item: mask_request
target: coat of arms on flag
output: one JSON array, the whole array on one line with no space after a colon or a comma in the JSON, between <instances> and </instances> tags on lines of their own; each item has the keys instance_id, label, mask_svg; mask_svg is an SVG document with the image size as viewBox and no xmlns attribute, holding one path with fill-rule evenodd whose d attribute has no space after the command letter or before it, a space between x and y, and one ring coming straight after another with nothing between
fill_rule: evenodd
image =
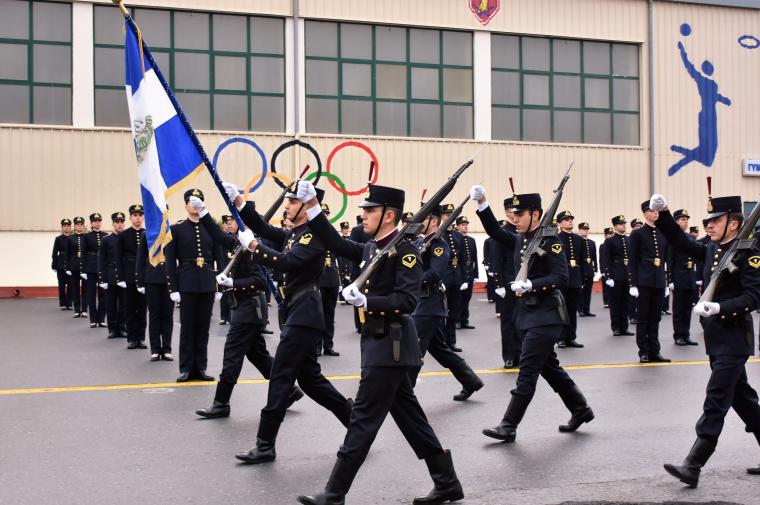
<instances>
[{"instance_id":1,"label":"coat of arms on flag","mask_svg":"<svg viewBox=\"0 0 760 505\"><path fill-rule=\"evenodd\" d=\"M487 25L499 10L500 6L500 0L468 0L470 9L484 26Z\"/></svg>"}]
</instances>

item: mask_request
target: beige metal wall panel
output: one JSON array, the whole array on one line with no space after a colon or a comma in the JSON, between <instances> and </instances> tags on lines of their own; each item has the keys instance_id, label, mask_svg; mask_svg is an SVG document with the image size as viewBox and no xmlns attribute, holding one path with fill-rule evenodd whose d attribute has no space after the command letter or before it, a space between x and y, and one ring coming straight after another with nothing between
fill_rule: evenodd
<instances>
[{"instance_id":1,"label":"beige metal wall panel","mask_svg":"<svg viewBox=\"0 0 760 505\"><path fill-rule=\"evenodd\" d=\"M580 38L595 38L613 40L644 41L646 37L647 2L643 0L502 0L500 10L484 28L469 8L466 0L420 0L413 2L406 0L357 0L350 2L335 0L308 0L301 2L301 15L308 18L343 19L366 22L455 28L462 29L566 36Z\"/></svg>"},{"instance_id":2,"label":"beige metal wall panel","mask_svg":"<svg viewBox=\"0 0 760 505\"><path fill-rule=\"evenodd\" d=\"M284 16L291 16L292 1L287 0L125 0L125 5L132 7L142 6L160 8L167 8L189 10L195 10L257 14ZM114 4L109 0L79 0L96 4Z\"/></svg>"},{"instance_id":3,"label":"beige metal wall panel","mask_svg":"<svg viewBox=\"0 0 760 505\"><path fill-rule=\"evenodd\" d=\"M691 211L697 225L704 212L707 192L705 179L708 175L713 177L713 191L715 195L740 194L747 201L757 201L760 197L760 179L741 175L741 165L743 158L760 158L760 125L756 119L760 106L760 53L756 50L745 49L737 42L740 36L748 34L760 38L760 11L756 10L689 5L658 1L655 5L655 112L657 188L669 198L672 208L685 207ZM717 153L712 167L708 168L697 162L689 163L673 176L668 176L668 169L683 157L671 150L671 144L693 149L699 142L698 128L701 105L697 85L686 72L677 47L679 41L683 42L690 59L698 70L705 59L711 61L715 69L712 78L718 85L718 92L731 99L731 107L718 103ZM688 23L693 30L689 37L682 36L679 29L682 23Z\"/></svg>"}]
</instances>

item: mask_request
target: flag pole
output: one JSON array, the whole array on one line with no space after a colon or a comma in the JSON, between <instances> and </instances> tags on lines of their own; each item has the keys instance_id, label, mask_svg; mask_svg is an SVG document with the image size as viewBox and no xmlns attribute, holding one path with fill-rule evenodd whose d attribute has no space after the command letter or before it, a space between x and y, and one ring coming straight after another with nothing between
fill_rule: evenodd
<instances>
[{"instance_id":1,"label":"flag pole","mask_svg":"<svg viewBox=\"0 0 760 505\"><path fill-rule=\"evenodd\" d=\"M173 106L177 113L178 117L201 157L204 164L209 172L214 183L221 194L231 214L235 219L241 231L247 229L233 201L229 199L224 188L223 183L216 170L210 161L203 147L193 129L167 81L156 63L148 46L144 43L137 27L130 15L122 0L112 0L112 2L118 6L125 18L129 28L137 35L142 47L145 57L153 68L154 72L165 91Z\"/></svg>"}]
</instances>

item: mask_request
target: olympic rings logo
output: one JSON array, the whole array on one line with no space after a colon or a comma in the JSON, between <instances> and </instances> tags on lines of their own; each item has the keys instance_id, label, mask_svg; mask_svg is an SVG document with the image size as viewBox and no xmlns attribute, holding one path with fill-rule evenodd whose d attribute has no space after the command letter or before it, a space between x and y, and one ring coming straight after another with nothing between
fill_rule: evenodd
<instances>
[{"instance_id":1,"label":"olympic rings logo","mask_svg":"<svg viewBox=\"0 0 760 505\"><path fill-rule=\"evenodd\" d=\"M368 185L356 190L347 190L344 182L335 174L331 170L333 161L338 152L349 147L361 149L366 153L374 164L374 168L370 184L376 184L379 176L379 164L376 154L366 145L357 141L347 141L339 144L332 149L327 158L325 171L323 171L321 159L317 150L311 145L300 140L290 140L283 143L273 151L269 164L266 155L261 147L251 139L243 137L235 137L224 141L217 148L212 161L214 167L218 172L218 161L222 152L231 145L239 143L254 148L262 162L261 172L246 182L243 192L244 197L255 193L263 184L267 176L272 177L278 185L283 189L292 182L288 177L277 172L276 165L277 159L282 152L291 147L297 147L304 148L312 154L317 163L317 170L305 175L304 180L313 181L316 185L322 176L326 178L331 186L342 195L342 202L341 209L328 220L332 223L338 222L346 212L348 205L348 196L358 196L368 191Z\"/></svg>"},{"instance_id":2,"label":"olympic rings logo","mask_svg":"<svg viewBox=\"0 0 760 505\"><path fill-rule=\"evenodd\" d=\"M738 38L738 43L743 47L747 49L757 49L760 45L760 39L754 36L750 35L744 35Z\"/></svg>"}]
</instances>

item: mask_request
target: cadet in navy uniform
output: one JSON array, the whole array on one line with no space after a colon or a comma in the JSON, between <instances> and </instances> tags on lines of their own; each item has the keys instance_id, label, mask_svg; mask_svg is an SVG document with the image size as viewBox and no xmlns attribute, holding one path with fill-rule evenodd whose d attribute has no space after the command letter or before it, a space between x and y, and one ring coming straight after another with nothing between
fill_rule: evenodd
<instances>
[{"instance_id":1,"label":"cadet in navy uniform","mask_svg":"<svg viewBox=\"0 0 760 505\"><path fill-rule=\"evenodd\" d=\"M568 266L561 241L555 237L546 237L541 246L546 253L542 256L534 258L528 273L528 281L513 281L510 288L517 295L516 325L522 336L522 352L516 386L511 392L511 399L500 425L482 430L485 436L512 443L516 437L516 431L534 395L539 375L543 377L562 400L572 414L568 424L559 426L561 432L571 432L593 419L594 415L581 391L560 364L554 351L554 345L562 337L569 320L561 291L568 278ZM525 252L539 225L543 211L540 197L537 193L514 195L512 205L515 214L516 234L500 228L485 198L485 189L481 186L473 186L470 197L478 203L478 214L486 232L497 241L513 245L515 270L519 270Z\"/></svg>"},{"instance_id":2,"label":"cadet in navy uniform","mask_svg":"<svg viewBox=\"0 0 760 505\"><path fill-rule=\"evenodd\" d=\"M137 291L138 283L136 264L138 252L141 246L141 242L145 241L145 231L143 227L144 213L142 205L138 204L129 207L129 215L131 226L119 234L119 250L121 254L121 270L125 284L126 322L128 344L127 349L146 349L145 337L147 310L145 297Z\"/></svg>"},{"instance_id":3,"label":"cadet in navy uniform","mask_svg":"<svg viewBox=\"0 0 760 505\"><path fill-rule=\"evenodd\" d=\"M367 316L361 335L361 378L347 434L338 451L337 461L323 493L316 496L298 496L299 503L320 505L343 504L350 487L388 413L390 414L419 459L425 459L435 487L428 496L414 499L414 504L436 504L460 500L464 496L453 466L450 451L444 451L414 394L409 374L421 365L418 336L410 314L417 306L423 274L423 266L418 250L411 241L404 239L396 247L396 254L382 263L365 284L348 286L343 293L347 301L361 309ZM301 181L297 194L309 208L310 226L316 236L337 254L365 264L397 235L405 197L404 192L395 188L371 185L366 200L362 203L364 228L374 237L367 245L341 239L317 206L313 185Z\"/></svg>"},{"instance_id":4,"label":"cadet in navy uniform","mask_svg":"<svg viewBox=\"0 0 760 505\"><path fill-rule=\"evenodd\" d=\"M469 219L465 216L459 216L455 221L457 231L462 235L464 270L464 279L467 283L467 288L460 293L462 294L458 321L459 323L458 328L467 329L476 329L469 322L469 306L472 296L474 284L479 275L477 248L475 239L468 235Z\"/></svg>"},{"instance_id":5,"label":"cadet in navy uniform","mask_svg":"<svg viewBox=\"0 0 760 505\"><path fill-rule=\"evenodd\" d=\"M229 215L222 215L221 219L224 232L235 239L229 247L219 244L220 250L216 253L221 263L217 266L219 271L223 271L227 266L238 244L237 239L237 233L238 229L237 222ZM220 318L219 325L226 325L230 320L229 294L225 290L219 303L220 313Z\"/></svg>"},{"instance_id":6,"label":"cadet in navy uniform","mask_svg":"<svg viewBox=\"0 0 760 505\"><path fill-rule=\"evenodd\" d=\"M84 255L84 225L85 221L83 217L78 216L73 219L74 225L74 233L69 235L67 245L67 254L66 273L70 278L71 296L73 301L74 313L74 318L87 317L86 288L86 284L82 275L86 265L86 259Z\"/></svg>"},{"instance_id":7,"label":"cadet in navy uniform","mask_svg":"<svg viewBox=\"0 0 760 505\"><path fill-rule=\"evenodd\" d=\"M137 291L145 297L148 313L148 330L151 356L149 361L173 361L172 350L173 316L175 306L174 302L170 299L167 284L167 276L165 262L165 258L159 258L155 266L151 262L148 251L147 240L142 240L137 255L136 269L137 273Z\"/></svg>"},{"instance_id":8,"label":"cadet in navy uniform","mask_svg":"<svg viewBox=\"0 0 760 505\"><path fill-rule=\"evenodd\" d=\"M606 241L614 235L612 228L604 228L604 239L599 247L599 268L601 273L601 277L603 304L604 308L609 308L610 304L610 287L607 283L605 274L608 270L605 266L605 255Z\"/></svg>"},{"instance_id":9,"label":"cadet in navy uniform","mask_svg":"<svg viewBox=\"0 0 760 505\"><path fill-rule=\"evenodd\" d=\"M668 273L670 290L673 294L673 324L675 345L682 346L699 344L690 338L690 328L692 308L699 297L698 292L696 266L695 258L679 248L671 247L667 250L669 254L668 263L669 268ZM690 216L685 209L678 209L672 215L688 240L694 240L693 236L688 233Z\"/></svg>"},{"instance_id":10,"label":"cadet in navy uniform","mask_svg":"<svg viewBox=\"0 0 760 505\"><path fill-rule=\"evenodd\" d=\"M570 211L565 210L559 213L556 217L560 229L558 237L562 243L568 266L568 282L561 290L564 297L569 318L569 324L565 329L564 337L559 340L558 347L583 348L583 344L577 343L577 318L579 302L581 301L584 272L582 262L584 245L581 237L573 232L574 222L574 217Z\"/></svg>"},{"instance_id":11,"label":"cadet in navy uniform","mask_svg":"<svg viewBox=\"0 0 760 505\"><path fill-rule=\"evenodd\" d=\"M431 355L439 364L449 369L462 386L461 392L453 397L454 401L463 401L483 387L483 383L467 363L456 353L451 350L446 343L445 327L447 314L445 296L442 280L449 261L449 246L442 238L432 239L441 223L441 210L439 205L425 221L421 237L415 244L420 248L432 240L422 257L423 269L421 291L418 303L412 315L419 340L421 359L429 351ZM420 368L411 371L411 383L415 384Z\"/></svg>"},{"instance_id":12,"label":"cadet in navy uniform","mask_svg":"<svg viewBox=\"0 0 760 505\"><path fill-rule=\"evenodd\" d=\"M102 222L102 216L98 213L94 213L89 216L91 227L91 231L84 235L84 243L83 256L85 260L84 272L83 277L86 282L87 303L90 320L90 328L101 327L105 327L105 310L106 306L105 299L105 291L99 286L98 271L98 257L102 242L106 235L106 233L100 230Z\"/></svg>"},{"instance_id":13,"label":"cadet in navy uniform","mask_svg":"<svg viewBox=\"0 0 760 505\"><path fill-rule=\"evenodd\" d=\"M317 344L317 354L320 355L323 349L326 356L341 356L334 349L335 312L338 299L338 294L340 290L340 280L338 266L337 256L327 249L324 264L324 270L319 285L325 322L325 327L321 341ZM321 206L322 211L328 218L331 212L328 205L323 203Z\"/></svg>"},{"instance_id":14,"label":"cadet in navy uniform","mask_svg":"<svg viewBox=\"0 0 760 505\"><path fill-rule=\"evenodd\" d=\"M630 309L629 305L630 299L629 290L632 285L629 238L625 234L627 221L623 215L618 215L611 219L614 231L613 236L605 240L601 263L606 285L610 288L610 312L611 328L614 336L628 336L635 335L628 330Z\"/></svg>"},{"instance_id":15,"label":"cadet in navy uniform","mask_svg":"<svg viewBox=\"0 0 760 505\"><path fill-rule=\"evenodd\" d=\"M640 362L671 362L660 353L659 326L665 293L667 286L665 267L667 256L667 242L663 233L654 226L658 214L649 208L649 200L640 204L644 214L645 224L631 233L630 240L630 253L632 282L629 291L630 295L637 299L638 310L636 332L636 339L639 350Z\"/></svg>"},{"instance_id":16,"label":"cadet in navy uniform","mask_svg":"<svg viewBox=\"0 0 760 505\"><path fill-rule=\"evenodd\" d=\"M464 243L462 235L454 229L453 226L444 232L442 236L449 246L450 256L449 265L443 279L446 290L446 296L448 313L446 323L446 342L453 351L458 352L463 351L457 344L456 328L462 300L462 293L468 286L464 266ZM442 219L445 220L454 210L454 204L444 204L442 208Z\"/></svg>"},{"instance_id":17,"label":"cadet in navy uniform","mask_svg":"<svg viewBox=\"0 0 760 505\"><path fill-rule=\"evenodd\" d=\"M583 272L583 279L582 296L580 301L579 314L580 317L595 317L596 315L590 312L590 306L595 274L598 270L596 245L594 241L588 238L590 227L588 222L581 222L578 227L580 236L583 241L583 247L581 255L581 261Z\"/></svg>"},{"instance_id":18,"label":"cadet in navy uniform","mask_svg":"<svg viewBox=\"0 0 760 505\"><path fill-rule=\"evenodd\" d=\"M495 289L496 309L500 319L501 354L504 369L512 369L518 367L522 347L521 338L516 328L515 321L515 296L510 287L516 276L514 257L514 242L505 243L488 238L494 242L491 248L491 271L493 277ZM513 209L514 201L514 196L504 199L503 203L507 219L499 222L499 227L512 234L516 233L516 229L513 223L514 219Z\"/></svg>"},{"instance_id":19,"label":"cadet in navy uniform","mask_svg":"<svg viewBox=\"0 0 760 505\"><path fill-rule=\"evenodd\" d=\"M353 227L349 236L351 241L363 244L369 241L372 238L364 231L361 216L356 216L357 226ZM358 309L355 307L353 308L354 314L354 320L356 331L361 334L361 323L359 317ZM361 269L358 262L352 262L351 283L359 274Z\"/></svg>"},{"instance_id":20,"label":"cadet in navy uniform","mask_svg":"<svg viewBox=\"0 0 760 505\"><path fill-rule=\"evenodd\" d=\"M102 239L98 257L98 277L99 287L105 291L106 309L108 332L108 338L127 337L126 324L126 286L122 271L119 235L124 229L125 216L123 212L116 212L111 214L113 232Z\"/></svg>"},{"instance_id":21,"label":"cadet in navy uniform","mask_svg":"<svg viewBox=\"0 0 760 505\"><path fill-rule=\"evenodd\" d=\"M291 401L291 396L296 379L303 392L320 405L334 414L343 426L348 426L353 402L342 395L323 375L314 349L322 337L325 326L319 283L324 267L326 252L321 240L310 230L304 206L294 193L286 193L285 207L288 219L294 224L292 230L286 231L265 223L256 210L253 202L244 202L233 184L224 183L229 198L234 199L247 229L238 233L242 245L252 251L255 263L283 272L278 289L283 300L279 313L281 324L280 341L274 356L266 406L262 409L255 446L247 452L237 454L236 458L246 463L255 464L270 462L276 458L275 444L277 435ZM285 244L282 251L271 249L254 239L253 232L262 238ZM320 190L320 201L324 192Z\"/></svg>"},{"instance_id":22,"label":"cadet in navy uniform","mask_svg":"<svg viewBox=\"0 0 760 505\"><path fill-rule=\"evenodd\" d=\"M339 299L341 303L345 303L340 292L340 290L350 284L351 280L351 262L347 258L337 257L340 281ZM341 236L345 239L349 239L350 229L350 225L348 221L340 222L340 230Z\"/></svg>"},{"instance_id":23,"label":"cadet in navy uniform","mask_svg":"<svg viewBox=\"0 0 760 505\"><path fill-rule=\"evenodd\" d=\"M171 300L180 303L180 345L179 366L180 374L176 382L186 382L193 379L213 382L214 378L206 374L207 366L207 352L210 322L214 302L221 298L221 293L217 291L214 266L215 262L220 263L218 244L200 222L199 210L188 202L191 196L204 200L203 193L198 189L189 189L184 194L185 208L188 219L171 226L172 240L165 248L165 265L167 277L167 285Z\"/></svg>"},{"instance_id":24,"label":"cadet in navy uniform","mask_svg":"<svg viewBox=\"0 0 760 505\"><path fill-rule=\"evenodd\" d=\"M268 288L264 267L254 263L253 259L254 253L243 250L228 276L219 273L217 280L225 289L230 305L230 326L224 346L223 364L212 405L210 408L197 410L195 414L208 419L228 417L230 413L230 398L239 377L245 359L252 363L265 379L270 379L274 359L268 352L263 334L263 330L268 320L268 308L265 294ZM202 201L198 197L190 196L189 203L200 210L201 223L223 250L234 250L239 244L237 237L221 230L206 209ZM303 397L304 393L296 385L291 392L288 406ZM238 223L232 219L236 229Z\"/></svg>"},{"instance_id":25,"label":"cadet in navy uniform","mask_svg":"<svg viewBox=\"0 0 760 505\"><path fill-rule=\"evenodd\" d=\"M738 251L733 261L736 268L733 272L727 269L722 274L712 301L698 303L693 310L699 315L704 332L706 351L709 357L711 372L702 414L696 425L697 439L682 465L664 465L668 472L690 486L697 486L701 469L715 450L728 411L732 407L760 444L760 407L757 393L748 383L745 365L749 357L754 354L754 335L752 311L760 307L760 250L755 239L746 249ZM705 229L712 241L706 245L688 239L667 209L667 203L662 195L653 195L650 205L653 211L660 212L656 224L672 245L690 256L704 260L704 278L708 280L726 252L731 248L744 221L741 197L731 196L711 199L708 204ZM759 467L747 470L751 473L760 473Z\"/></svg>"},{"instance_id":26,"label":"cadet in navy uniform","mask_svg":"<svg viewBox=\"0 0 760 505\"><path fill-rule=\"evenodd\" d=\"M51 268L56 271L58 284L59 305L61 310L71 310L70 281L69 277L66 273L66 269L68 244L68 238L71 232L71 219L63 218L60 223L61 225L61 234L55 238L53 247Z\"/></svg>"}]
</instances>

